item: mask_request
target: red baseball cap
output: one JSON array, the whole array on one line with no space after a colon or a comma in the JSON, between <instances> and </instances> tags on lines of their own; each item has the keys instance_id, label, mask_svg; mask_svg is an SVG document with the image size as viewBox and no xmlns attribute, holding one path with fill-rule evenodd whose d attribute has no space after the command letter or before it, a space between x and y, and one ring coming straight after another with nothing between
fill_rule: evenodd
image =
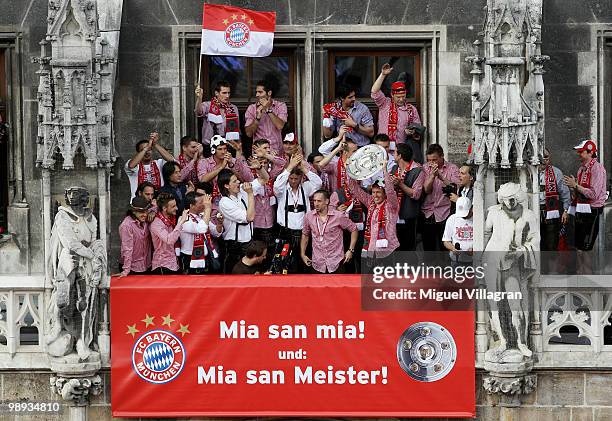
<instances>
[{"instance_id":1,"label":"red baseball cap","mask_svg":"<svg viewBox=\"0 0 612 421\"><path fill-rule=\"evenodd\" d=\"M395 81L397 82L392 83L391 88L392 92L396 93L397 92L398 93L406 90L405 83L400 81Z\"/></svg>"},{"instance_id":2,"label":"red baseball cap","mask_svg":"<svg viewBox=\"0 0 612 421\"><path fill-rule=\"evenodd\" d=\"M597 148L596 143L592 140L588 139L584 139L578 144L574 147L575 150L579 152L585 151L595 153L597 152Z\"/></svg>"}]
</instances>

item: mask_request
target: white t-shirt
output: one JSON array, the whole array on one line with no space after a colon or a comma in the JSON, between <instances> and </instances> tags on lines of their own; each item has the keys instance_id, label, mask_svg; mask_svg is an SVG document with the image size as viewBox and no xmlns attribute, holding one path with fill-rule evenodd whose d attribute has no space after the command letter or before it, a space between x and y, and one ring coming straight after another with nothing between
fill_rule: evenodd
<instances>
[{"instance_id":1,"label":"white t-shirt","mask_svg":"<svg viewBox=\"0 0 612 421\"><path fill-rule=\"evenodd\" d=\"M130 183L131 193L131 197L135 196L138 185L138 179L139 169L140 165L137 165L132 169L129 168L129 164L131 160L128 160L125 165L125 171L128 177ZM164 182L162 174L162 168L166 161L163 159L151 160L151 162L155 162L157 166L159 171L161 187L164 185ZM143 164L144 168L147 173L151 171L151 163L149 164ZM146 181L152 181L147 179Z\"/></svg>"},{"instance_id":2,"label":"white t-shirt","mask_svg":"<svg viewBox=\"0 0 612 421\"><path fill-rule=\"evenodd\" d=\"M455 247L458 242L461 250L465 251L473 249L473 218L463 218L459 217L455 214L453 214L447 219L443 236L441 241L447 241L452 243ZM472 261L472 256L466 253L460 253L458 259L460 261L467 262ZM451 251L449 254L454 261L455 256Z\"/></svg>"}]
</instances>

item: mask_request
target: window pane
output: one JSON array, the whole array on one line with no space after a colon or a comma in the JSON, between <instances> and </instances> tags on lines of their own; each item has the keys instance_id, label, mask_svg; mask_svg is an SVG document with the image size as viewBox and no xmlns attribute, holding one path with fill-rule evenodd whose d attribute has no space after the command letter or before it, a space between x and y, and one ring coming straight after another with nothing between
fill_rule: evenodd
<instances>
[{"instance_id":1,"label":"window pane","mask_svg":"<svg viewBox=\"0 0 612 421\"><path fill-rule=\"evenodd\" d=\"M276 86L273 86L273 95L277 98L289 98L289 57L276 57L254 58L253 63L251 84L253 92L249 94L250 97L254 97L254 92L257 81L270 79L275 82Z\"/></svg>"},{"instance_id":2,"label":"window pane","mask_svg":"<svg viewBox=\"0 0 612 421\"><path fill-rule=\"evenodd\" d=\"M355 88L358 97L368 96L373 82L372 77L372 73L373 57L369 56L335 56L334 70L335 74L335 83L337 87L341 84L346 84ZM335 92L329 92L331 98L335 96Z\"/></svg>"},{"instance_id":3,"label":"window pane","mask_svg":"<svg viewBox=\"0 0 612 421\"><path fill-rule=\"evenodd\" d=\"M398 80L403 80L406 84L408 98L415 98L415 56L397 56L393 57L385 56L379 56L377 59L377 71L378 73L384 63L389 63L393 66L393 71L385 80L382 89L388 96L390 93L392 83Z\"/></svg>"},{"instance_id":4,"label":"window pane","mask_svg":"<svg viewBox=\"0 0 612 421\"><path fill-rule=\"evenodd\" d=\"M210 93L213 94L216 83L220 80L227 80L230 84L232 88L232 97L244 98L249 96L247 81L247 60L243 57L217 56L209 57Z\"/></svg>"}]
</instances>

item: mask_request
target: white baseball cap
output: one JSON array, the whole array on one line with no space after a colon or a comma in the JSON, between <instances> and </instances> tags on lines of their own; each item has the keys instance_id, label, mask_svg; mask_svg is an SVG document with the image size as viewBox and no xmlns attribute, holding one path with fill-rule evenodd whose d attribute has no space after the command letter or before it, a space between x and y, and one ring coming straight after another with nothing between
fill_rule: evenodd
<instances>
[{"instance_id":1,"label":"white baseball cap","mask_svg":"<svg viewBox=\"0 0 612 421\"><path fill-rule=\"evenodd\" d=\"M469 213L472 206L471 200L467 197L462 197L457 198L456 207L456 215L460 217L465 218Z\"/></svg>"}]
</instances>

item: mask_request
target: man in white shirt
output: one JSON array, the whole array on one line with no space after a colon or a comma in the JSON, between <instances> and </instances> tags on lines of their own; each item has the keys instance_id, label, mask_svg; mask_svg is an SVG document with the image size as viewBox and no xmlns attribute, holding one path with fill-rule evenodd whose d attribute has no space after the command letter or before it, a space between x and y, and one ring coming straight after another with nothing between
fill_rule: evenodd
<instances>
[{"instance_id":1,"label":"man in white shirt","mask_svg":"<svg viewBox=\"0 0 612 421\"><path fill-rule=\"evenodd\" d=\"M180 236L181 244L181 259L183 272L190 274L202 274L207 271L206 262L206 257L210 251L210 241L206 240L210 238L210 231L214 228L209 228L212 205L211 196L206 194L200 194L196 192L191 192L186 195L185 201L189 209L188 219L183 225Z\"/></svg>"},{"instance_id":2,"label":"man in white shirt","mask_svg":"<svg viewBox=\"0 0 612 421\"><path fill-rule=\"evenodd\" d=\"M317 174L306 166L306 162L301 154L293 154L287 167L282 173L278 175L274 183L274 193L277 199L277 222L280 227L279 237L285 242L289 244L292 255L289 272L297 274L299 263L299 249L305 215L310 209L310 197L322 186L322 180ZM304 181L304 174L309 180Z\"/></svg>"},{"instance_id":3,"label":"man in white shirt","mask_svg":"<svg viewBox=\"0 0 612 421\"><path fill-rule=\"evenodd\" d=\"M472 262L473 248L473 229L472 206L470 199L464 196L457 198L456 207L456 212L447 219L444 232L442 239L444 247L449 251L452 266L459 266L468 264Z\"/></svg>"},{"instance_id":4,"label":"man in white shirt","mask_svg":"<svg viewBox=\"0 0 612 421\"><path fill-rule=\"evenodd\" d=\"M153 131L148 140L142 140L136 143L136 154L129 160L125 163L125 171L129 179L131 191L131 197L135 197L138 186L145 181L152 183L157 191L164 185L163 178L161 172L164 163L168 161L174 161L174 156L158 143L159 139L159 134ZM153 149L157 150L163 159L152 160L152 153Z\"/></svg>"},{"instance_id":5,"label":"man in white shirt","mask_svg":"<svg viewBox=\"0 0 612 421\"><path fill-rule=\"evenodd\" d=\"M241 183L237 176L229 169L222 169L218 176L218 186L222 197L219 203L219 211L223 216L223 238L225 242L225 255L224 272L230 274L235 264L245 253L248 245L252 238L253 230L253 221L255 217L255 195L263 194L263 185L268 181L268 175L261 166L258 170L259 177L251 183Z\"/></svg>"}]
</instances>

